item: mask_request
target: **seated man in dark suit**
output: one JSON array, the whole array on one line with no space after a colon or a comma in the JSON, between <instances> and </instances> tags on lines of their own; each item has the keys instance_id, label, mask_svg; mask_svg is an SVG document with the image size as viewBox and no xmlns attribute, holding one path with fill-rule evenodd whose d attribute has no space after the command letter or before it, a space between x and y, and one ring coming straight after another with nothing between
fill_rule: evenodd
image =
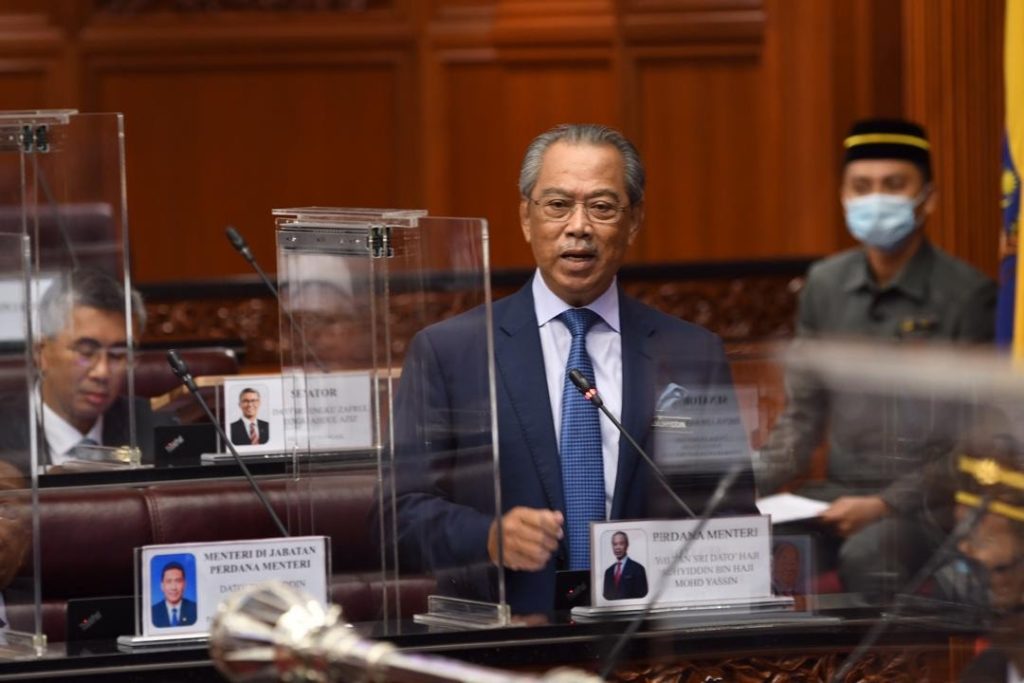
<instances>
[{"instance_id":1,"label":"seated man in dark suit","mask_svg":"<svg viewBox=\"0 0 1024 683\"><path fill-rule=\"evenodd\" d=\"M612 535L612 549L617 560L605 571L603 595L605 599L610 600L643 598L648 593L648 586L645 567L627 556L629 544L628 536L625 532L617 531Z\"/></svg>"},{"instance_id":2,"label":"seated man in dark suit","mask_svg":"<svg viewBox=\"0 0 1024 683\"><path fill-rule=\"evenodd\" d=\"M239 394L239 406L243 416L231 424L231 440L234 445L250 445L265 444L269 439L269 422L257 418L261 400L259 392L252 388L245 388Z\"/></svg>"},{"instance_id":3,"label":"seated man in dark suit","mask_svg":"<svg viewBox=\"0 0 1024 683\"><path fill-rule=\"evenodd\" d=\"M164 566L161 576L161 589L164 599L152 605L152 622L154 626L163 628L181 626L190 626L195 624L197 619L197 606L195 602L184 597L187 583L187 579L184 568L180 563L170 562Z\"/></svg>"},{"instance_id":4,"label":"seated man in dark suit","mask_svg":"<svg viewBox=\"0 0 1024 683\"><path fill-rule=\"evenodd\" d=\"M137 443L141 446L151 445L150 435L155 419L147 401L137 398L132 406L122 394L126 380L128 355L124 289L120 283L103 272L81 269L62 274L44 293L40 300L38 313L39 333L35 354L40 375L38 394L41 399L38 415L39 466L59 465L75 457L75 449L84 446L129 446L132 412L136 423ZM0 456L27 472L29 435L28 400L23 391L6 397L0 415ZM137 334L145 324L145 310L138 292L131 292L134 330Z\"/></svg>"},{"instance_id":5,"label":"seated man in dark suit","mask_svg":"<svg viewBox=\"0 0 1024 683\"><path fill-rule=\"evenodd\" d=\"M424 329L411 340L395 402L395 525L400 565L407 571L437 571L440 590L453 595L497 602L497 566L503 566L508 601L514 614L550 614L555 607L555 569L583 570L590 567L589 522L681 514L678 508L651 509L649 502L658 500L650 474L632 445L571 385L567 370L578 369L601 391L606 406L647 449L654 445L657 397L671 386L692 399L714 394L732 400L731 373L720 340L707 330L654 310L625 294L616 282L617 272L644 219L644 169L636 148L618 132L597 124L558 126L532 141L521 165L519 215L523 234L532 249L538 270L525 288L493 304L493 358L488 352L486 311L481 307ZM680 495L693 511L701 511L723 472L738 463L745 472L720 512L755 512L749 454L735 409L722 438L674 452ZM500 452L501 511L496 514L492 453ZM495 378L497 434L491 428L489 375ZM707 468L685 471L699 461Z\"/></svg>"}]
</instances>

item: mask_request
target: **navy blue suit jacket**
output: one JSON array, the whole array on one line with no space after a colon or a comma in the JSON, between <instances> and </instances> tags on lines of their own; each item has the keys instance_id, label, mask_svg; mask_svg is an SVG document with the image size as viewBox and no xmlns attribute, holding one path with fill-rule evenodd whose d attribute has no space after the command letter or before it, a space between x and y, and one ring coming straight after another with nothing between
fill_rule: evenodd
<instances>
[{"instance_id":1,"label":"navy blue suit jacket","mask_svg":"<svg viewBox=\"0 0 1024 683\"><path fill-rule=\"evenodd\" d=\"M614 563L606 569L604 577L603 597L608 600L643 598L648 592L648 585L645 568L640 564L627 556L623 566L618 586L616 587L614 579L614 571L617 563Z\"/></svg>"},{"instance_id":2,"label":"navy blue suit jacket","mask_svg":"<svg viewBox=\"0 0 1024 683\"><path fill-rule=\"evenodd\" d=\"M179 622L178 626L191 626L195 624L197 620L197 606L195 602L183 597L180 604L179 618ZM169 616L167 605L164 599L152 606L152 622L154 626L163 628L171 626Z\"/></svg>"},{"instance_id":3,"label":"navy blue suit jacket","mask_svg":"<svg viewBox=\"0 0 1024 683\"><path fill-rule=\"evenodd\" d=\"M435 571L441 593L496 602L495 570L487 557L487 538L490 525L497 515L492 474L488 464L492 453L491 418L487 406L489 361L485 343L486 317L481 307L424 329L412 339L395 399L395 476L399 562L404 571ZM560 462L531 287L528 283L522 290L493 304L494 360L502 513L517 506L565 511ZM714 386L731 388L731 375L719 338L705 329L663 314L619 292L623 393L621 422L637 441L649 448L656 398L661 388L672 383L694 393ZM621 439L611 519L681 516L676 507L650 507L649 501L662 502L667 496L649 496L656 484L627 439ZM555 570L563 566L567 555L565 541L545 569L538 572L505 571L508 601L515 613L551 613L554 604ZM728 463L716 457L716 472L688 472L672 485L698 514ZM742 446L736 454L746 469L722 511L756 513L746 438L740 428L735 436Z\"/></svg>"}]
</instances>

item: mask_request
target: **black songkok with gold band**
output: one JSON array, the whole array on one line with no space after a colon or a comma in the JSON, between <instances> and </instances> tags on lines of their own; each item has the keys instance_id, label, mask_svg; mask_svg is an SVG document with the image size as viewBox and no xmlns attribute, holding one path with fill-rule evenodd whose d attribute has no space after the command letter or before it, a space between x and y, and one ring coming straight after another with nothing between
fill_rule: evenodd
<instances>
[{"instance_id":1,"label":"black songkok with gold band","mask_svg":"<svg viewBox=\"0 0 1024 683\"><path fill-rule=\"evenodd\" d=\"M956 502L967 506L978 507L986 493L990 494L989 512L999 514L1019 522L1024 522L1024 474L1020 470L989 457L975 457L965 454L958 457L958 468L961 474L961 487L956 493Z\"/></svg>"},{"instance_id":2,"label":"black songkok with gold band","mask_svg":"<svg viewBox=\"0 0 1024 683\"><path fill-rule=\"evenodd\" d=\"M845 155L844 163L865 159L893 159L909 161L919 166L927 181L931 176L930 145L923 127L913 122L896 119L869 119L855 122L844 140Z\"/></svg>"}]
</instances>

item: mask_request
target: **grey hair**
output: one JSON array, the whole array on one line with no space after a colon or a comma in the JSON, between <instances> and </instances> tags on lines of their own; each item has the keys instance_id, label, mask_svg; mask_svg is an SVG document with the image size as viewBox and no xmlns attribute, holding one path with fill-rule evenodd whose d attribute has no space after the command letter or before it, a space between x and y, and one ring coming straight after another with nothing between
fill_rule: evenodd
<instances>
[{"instance_id":1,"label":"grey hair","mask_svg":"<svg viewBox=\"0 0 1024 683\"><path fill-rule=\"evenodd\" d=\"M527 198L531 196L537 181L545 152L553 144L561 141L573 145L611 145L619 151L623 159L625 180L628 197L631 204L636 204L643 201L645 189L645 169L637 148L617 130L598 124L561 124L537 136L529 145L522 161L519 178L519 190L522 196Z\"/></svg>"},{"instance_id":2,"label":"grey hair","mask_svg":"<svg viewBox=\"0 0 1024 683\"><path fill-rule=\"evenodd\" d=\"M40 298L38 308L39 331L43 337L54 337L67 327L74 307L81 306L89 307L108 312L125 315L125 292L122 284L109 275L101 271L83 268L62 273L47 289ZM145 327L146 313L141 295L134 288L131 292L133 316L140 329Z\"/></svg>"}]
</instances>

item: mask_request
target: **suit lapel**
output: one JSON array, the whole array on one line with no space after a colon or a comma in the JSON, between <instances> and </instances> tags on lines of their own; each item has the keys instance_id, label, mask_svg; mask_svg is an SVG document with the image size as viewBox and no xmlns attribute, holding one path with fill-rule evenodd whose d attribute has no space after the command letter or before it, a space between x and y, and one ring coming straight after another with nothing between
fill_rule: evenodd
<instances>
[{"instance_id":1,"label":"suit lapel","mask_svg":"<svg viewBox=\"0 0 1024 683\"><path fill-rule=\"evenodd\" d=\"M543 356L530 283L508 299L506 309L495 322L495 348L496 366L513 412L537 472L551 509L565 510L560 463L551 411ZM500 458L520 457L516 454L502 452ZM513 471L503 468L503 472Z\"/></svg>"},{"instance_id":2,"label":"suit lapel","mask_svg":"<svg viewBox=\"0 0 1024 683\"><path fill-rule=\"evenodd\" d=\"M654 333L654 329L638 302L626 296L620 288L619 298L622 357L622 413L620 419L626 431L642 445L646 438L653 418L654 398L653 394L655 367L648 346L649 339ZM612 519L622 518L626 499L633 487L633 480L641 457L625 437L620 437L618 465L611 514Z\"/></svg>"}]
</instances>

